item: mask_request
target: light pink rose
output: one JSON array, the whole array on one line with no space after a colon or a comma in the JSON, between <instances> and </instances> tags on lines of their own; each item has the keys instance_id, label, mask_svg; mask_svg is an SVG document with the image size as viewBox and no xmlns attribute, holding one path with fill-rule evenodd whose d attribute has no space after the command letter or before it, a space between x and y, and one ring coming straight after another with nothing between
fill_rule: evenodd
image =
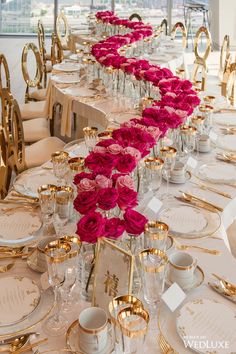
<instances>
[{"instance_id":1,"label":"light pink rose","mask_svg":"<svg viewBox=\"0 0 236 354\"><path fill-rule=\"evenodd\" d=\"M156 141L157 141L160 136L162 132L160 131L158 127L149 126L147 129L147 130L153 137Z\"/></svg>"},{"instance_id":2,"label":"light pink rose","mask_svg":"<svg viewBox=\"0 0 236 354\"><path fill-rule=\"evenodd\" d=\"M95 146L93 150L94 152L98 153L102 153L102 154L106 153L106 148L101 146Z\"/></svg>"},{"instance_id":3,"label":"light pink rose","mask_svg":"<svg viewBox=\"0 0 236 354\"><path fill-rule=\"evenodd\" d=\"M172 107L166 106L164 107L168 113L171 113L169 114L175 113L175 109Z\"/></svg>"},{"instance_id":4,"label":"light pink rose","mask_svg":"<svg viewBox=\"0 0 236 354\"><path fill-rule=\"evenodd\" d=\"M107 188L112 187L112 180L103 175L97 175L95 179L96 183L99 188Z\"/></svg>"},{"instance_id":5,"label":"light pink rose","mask_svg":"<svg viewBox=\"0 0 236 354\"><path fill-rule=\"evenodd\" d=\"M188 113L186 111L178 109L178 110L175 111L175 112L179 117L183 119L187 118Z\"/></svg>"},{"instance_id":6,"label":"light pink rose","mask_svg":"<svg viewBox=\"0 0 236 354\"><path fill-rule=\"evenodd\" d=\"M121 145L117 144L112 144L107 147L107 151L111 153L112 154L117 155L123 152L123 149Z\"/></svg>"},{"instance_id":7,"label":"light pink rose","mask_svg":"<svg viewBox=\"0 0 236 354\"><path fill-rule=\"evenodd\" d=\"M133 147L126 147L125 149L124 147L123 153L125 154L129 154L134 157L137 162L141 159L141 154L139 150Z\"/></svg>"},{"instance_id":8,"label":"light pink rose","mask_svg":"<svg viewBox=\"0 0 236 354\"><path fill-rule=\"evenodd\" d=\"M174 98L176 97L176 94L173 92L167 92L166 95L171 97Z\"/></svg>"},{"instance_id":9,"label":"light pink rose","mask_svg":"<svg viewBox=\"0 0 236 354\"><path fill-rule=\"evenodd\" d=\"M95 191L96 189L96 182L93 180L87 179L89 178L85 178L80 181L80 182L77 186L77 188L78 192L91 191Z\"/></svg>"},{"instance_id":10,"label":"light pink rose","mask_svg":"<svg viewBox=\"0 0 236 354\"><path fill-rule=\"evenodd\" d=\"M128 175L123 175L125 176L121 176L117 178L116 184L116 188L128 187L129 188L133 190L135 189L134 186L134 182L132 178Z\"/></svg>"}]
</instances>

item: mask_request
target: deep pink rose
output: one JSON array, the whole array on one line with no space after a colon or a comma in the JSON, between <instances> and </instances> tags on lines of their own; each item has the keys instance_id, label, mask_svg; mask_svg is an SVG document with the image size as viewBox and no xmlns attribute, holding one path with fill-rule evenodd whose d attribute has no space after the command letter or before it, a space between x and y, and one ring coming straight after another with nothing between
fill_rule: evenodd
<instances>
[{"instance_id":1,"label":"deep pink rose","mask_svg":"<svg viewBox=\"0 0 236 354\"><path fill-rule=\"evenodd\" d=\"M118 202L117 202L120 209L124 210L127 208L131 208L135 207L138 203L137 201L137 197L138 193L132 189L131 189L127 187L123 187L118 189L119 196L118 198Z\"/></svg>"},{"instance_id":2,"label":"deep pink rose","mask_svg":"<svg viewBox=\"0 0 236 354\"><path fill-rule=\"evenodd\" d=\"M76 232L82 242L95 243L96 243L98 238L104 236L105 224L105 220L100 213L96 212L91 212L81 218L77 225L77 230Z\"/></svg>"},{"instance_id":3,"label":"deep pink rose","mask_svg":"<svg viewBox=\"0 0 236 354\"><path fill-rule=\"evenodd\" d=\"M73 182L75 185L79 184L81 180L85 178L93 180L91 179L93 179L93 175L92 173L82 172L80 173L75 175L74 178Z\"/></svg>"},{"instance_id":4,"label":"deep pink rose","mask_svg":"<svg viewBox=\"0 0 236 354\"><path fill-rule=\"evenodd\" d=\"M95 191L96 189L96 182L93 180L87 178L83 178L79 183L78 185L77 183L77 188L78 192L89 191Z\"/></svg>"},{"instance_id":5,"label":"deep pink rose","mask_svg":"<svg viewBox=\"0 0 236 354\"><path fill-rule=\"evenodd\" d=\"M113 188L114 187L111 187L107 188L103 188L99 190L98 195L98 205L100 209L105 210L109 210L115 208L116 204L117 206L117 202L119 195L117 189Z\"/></svg>"},{"instance_id":6,"label":"deep pink rose","mask_svg":"<svg viewBox=\"0 0 236 354\"><path fill-rule=\"evenodd\" d=\"M135 235L139 235L144 232L144 228L146 223L148 222L147 218L138 212L134 210L130 209L127 209L124 214L125 225L126 231L128 234Z\"/></svg>"},{"instance_id":7,"label":"deep pink rose","mask_svg":"<svg viewBox=\"0 0 236 354\"><path fill-rule=\"evenodd\" d=\"M133 147L125 147L123 153L125 154L129 154L135 158L136 162L138 162L141 158L141 154L139 150Z\"/></svg>"},{"instance_id":8,"label":"deep pink rose","mask_svg":"<svg viewBox=\"0 0 236 354\"><path fill-rule=\"evenodd\" d=\"M90 170L95 171L95 172L101 168L104 169L112 169L116 164L117 160L116 156L112 155L108 153L103 154L99 153L92 152L86 157L85 162L85 166L89 168Z\"/></svg>"},{"instance_id":9,"label":"deep pink rose","mask_svg":"<svg viewBox=\"0 0 236 354\"><path fill-rule=\"evenodd\" d=\"M105 225L105 231L104 236L108 238L116 239L122 235L125 230L125 228L124 221L114 217L114 218L107 219Z\"/></svg>"},{"instance_id":10,"label":"deep pink rose","mask_svg":"<svg viewBox=\"0 0 236 354\"><path fill-rule=\"evenodd\" d=\"M135 157L127 153L127 154L120 156L120 157L117 163L116 167L119 172L124 173L128 173L132 172L135 168L137 163Z\"/></svg>"},{"instance_id":11,"label":"deep pink rose","mask_svg":"<svg viewBox=\"0 0 236 354\"><path fill-rule=\"evenodd\" d=\"M112 139L105 139L103 140L99 142L98 142L96 146L102 146L107 148L109 146L113 144L117 144L116 140Z\"/></svg>"},{"instance_id":12,"label":"deep pink rose","mask_svg":"<svg viewBox=\"0 0 236 354\"><path fill-rule=\"evenodd\" d=\"M105 188L112 187L112 180L103 175L97 175L95 178L96 183L98 188Z\"/></svg>"},{"instance_id":13,"label":"deep pink rose","mask_svg":"<svg viewBox=\"0 0 236 354\"><path fill-rule=\"evenodd\" d=\"M78 194L74 201L74 207L79 213L84 214L85 214L96 209L96 205L98 197L98 192L96 191L85 191Z\"/></svg>"},{"instance_id":14,"label":"deep pink rose","mask_svg":"<svg viewBox=\"0 0 236 354\"><path fill-rule=\"evenodd\" d=\"M119 176L116 180L116 188L118 189L124 187L128 187L130 189L134 190L134 182L131 176L127 175L123 175L125 176Z\"/></svg>"}]
</instances>

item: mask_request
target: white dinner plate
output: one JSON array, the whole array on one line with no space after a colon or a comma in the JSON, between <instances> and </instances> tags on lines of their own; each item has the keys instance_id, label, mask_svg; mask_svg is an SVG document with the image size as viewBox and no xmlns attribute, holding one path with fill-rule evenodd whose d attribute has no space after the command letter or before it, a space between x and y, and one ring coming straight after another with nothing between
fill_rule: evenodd
<instances>
[{"instance_id":1,"label":"white dinner plate","mask_svg":"<svg viewBox=\"0 0 236 354\"><path fill-rule=\"evenodd\" d=\"M21 193L29 196L38 197L38 192L37 192L39 187L46 184L52 184L57 185L57 179L54 175L52 170L42 169L41 167L37 167L37 168L30 169L22 173L14 180L13 185L14 189L17 191Z\"/></svg>"},{"instance_id":2,"label":"white dinner plate","mask_svg":"<svg viewBox=\"0 0 236 354\"><path fill-rule=\"evenodd\" d=\"M64 150L64 151L68 152L70 157L86 157L88 154L88 150L86 146L84 141L82 139L78 139L78 140L73 141L65 145Z\"/></svg>"},{"instance_id":3,"label":"white dinner plate","mask_svg":"<svg viewBox=\"0 0 236 354\"><path fill-rule=\"evenodd\" d=\"M200 179L208 181L214 183L228 183L228 184L232 183L232 184L236 182L236 168L234 165L230 164L223 164L218 162L216 163L212 162L214 163L205 164L201 166L198 170L197 175Z\"/></svg>"},{"instance_id":4,"label":"white dinner plate","mask_svg":"<svg viewBox=\"0 0 236 354\"><path fill-rule=\"evenodd\" d=\"M217 231L221 224L221 218L219 214L211 212L202 208L181 203L169 203L169 206L161 210L159 214L158 219L164 222L168 225L170 229L170 233L174 234L176 237L185 238L200 238L208 236L212 234Z\"/></svg>"},{"instance_id":5,"label":"white dinner plate","mask_svg":"<svg viewBox=\"0 0 236 354\"><path fill-rule=\"evenodd\" d=\"M52 77L53 81L57 83L70 84L78 83L80 82L80 78L79 75L75 74L76 75L71 74L67 74L63 75L57 74L59 75L53 75Z\"/></svg>"},{"instance_id":6,"label":"white dinner plate","mask_svg":"<svg viewBox=\"0 0 236 354\"><path fill-rule=\"evenodd\" d=\"M213 122L216 124L223 126L236 126L236 114L234 113L217 113L213 115Z\"/></svg>"},{"instance_id":7,"label":"white dinner plate","mask_svg":"<svg viewBox=\"0 0 236 354\"><path fill-rule=\"evenodd\" d=\"M80 70L81 66L82 65L75 63L65 62L63 63L59 63L54 65L53 68L54 69L59 71L68 72L75 72L79 70Z\"/></svg>"},{"instance_id":8,"label":"white dinner plate","mask_svg":"<svg viewBox=\"0 0 236 354\"><path fill-rule=\"evenodd\" d=\"M1 332L1 326L8 326L17 323L21 321L34 311L38 305L40 300L40 291L38 287L32 280L25 277L17 276L8 276L0 279L0 314L1 312L0 321L0 334Z\"/></svg>"},{"instance_id":9,"label":"white dinner plate","mask_svg":"<svg viewBox=\"0 0 236 354\"><path fill-rule=\"evenodd\" d=\"M230 135L218 135L217 140L213 143L217 144L215 145L221 149L232 152L236 152L236 135L232 135L228 134Z\"/></svg>"},{"instance_id":10,"label":"white dinner plate","mask_svg":"<svg viewBox=\"0 0 236 354\"><path fill-rule=\"evenodd\" d=\"M82 87L69 87L63 90L67 94L75 96L83 97L88 98L86 97L91 97L91 98L98 94L96 92L95 90L94 90Z\"/></svg>"},{"instance_id":11,"label":"white dinner plate","mask_svg":"<svg viewBox=\"0 0 236 354\"><path fill-rule=\"evenodd\" d=\"M16 246L28 244L35 240L42 225L40 218L38 213L26 208L8 204L8 205L1 206L0 213L0 246L9 246L14 247Z\"/></svg>"},{"instance_id":12,"label":"white dinner plate","mask_svg":"<svg viewBox=\"0 0 236 354\"><path fill-rule=\"evenodd\" d=\"M195 352L203 354L214 353L220 354L233 353L236 351L236 312L226 305L215 300L207 299L197 299L184 304L177 315L176 324L177 332L185 344L188 343L188 344L192 343L192 348ZM228 349L222 348L218 343L229 343Z\"/></svg>"}]
</instances>

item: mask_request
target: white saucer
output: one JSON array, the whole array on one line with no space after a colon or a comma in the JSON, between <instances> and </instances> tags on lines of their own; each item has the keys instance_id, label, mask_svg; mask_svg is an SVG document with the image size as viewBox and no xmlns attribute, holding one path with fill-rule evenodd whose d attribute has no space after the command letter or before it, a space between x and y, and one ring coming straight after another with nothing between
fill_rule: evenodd
<instances>
[{"instance_id":1,"label":"white saucer","mask_svg":"<svg viewBox=\"0 0 236 354\"><path fill-rule=\"evenodd\" d=\"M79 329L78 320L77 320L73 322L68 329L66 335L66 344L68 349L74 352L81 352L81 350L79 344L78 327ZM97 354L108 354L112 353L114 349L114 344L111 335L108 335L108 341L105 349L96 353ZM83 352L83 354L92 354L94 353L88 352Z\"/></svg>"},{"instance_id":2,"label":"white saucer","mask_svg":"<svg viewBox=\"0 0 236 354\"><path fill-rule=\"evenodd\" d=\"M186 292L188 292L198 287L204 282L204 278L205 278L203 270L198 266L197 266L195 270L192 284L187 287L182 287L182 289ZM170 280L169 275L169 271L167 274L166 282L168 286L172 285L173 282Z\"/></svg>"},{"instance_id":3,"label":"white saucer","mask_svg":"<svg viewBox=\"0 0 236 354\"><path fill-rule=\"evenodd\" d=\"M188 171L185 172L185 175L181 176L181 178L175 179L174 180L171 176L170 179L170 183L177 184L183 184L187 182L191 177L191 173ZM164 176L163 178L166 180Z\"/></svg>"}]
</instances>

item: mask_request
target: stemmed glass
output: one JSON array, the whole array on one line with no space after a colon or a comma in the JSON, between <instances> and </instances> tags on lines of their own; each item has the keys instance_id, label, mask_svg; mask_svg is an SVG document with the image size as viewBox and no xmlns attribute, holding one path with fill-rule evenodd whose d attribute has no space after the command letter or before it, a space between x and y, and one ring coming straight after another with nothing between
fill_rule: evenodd
<instances>
[{"instance_id":1,"label":"stemmed glass","mask_svg":"<svg viewBox=\"0 0 236 354\"><path fill-rule=\"evenodd\" d=\"M42 186L38 188L38 193L40 206L42 219L45 227L47 230L51 223L54 211L54 208L55 194L57 187L54 185L49 185L43 185Z\"/></svg>"},{"instance_id":2,"label":"stemmed glass","mask_svg":"<svg viewBox=\"0 0 236 354\"><path fill-rule=\"evenodd\" d=\"M84 138L86 146L89 152L92 151L95 146L97 142L98 127L85 127L84 129L83 127Z\"/></svg>"},{"instance_id":3,"label":"stemmed glass","mask_svg":"<svg viewBox=\"0 0 236 354\"><path fill-rule=\"evenodd\" d=\"M164 163L165 162L161 159L157 157L150 157L145 159L145 163L146 171L145 169L146 174L146 178L148 186L148 189L154 193L158 191L161 185L162 181L162 170Z\"/></svg>"},{"instance_id":4,"label":"stemmed glass","mask_svg":"<svg viewBox=\"0 0 236 354\"><path fill-rule=\"evenodd\" d=\"M198 107L199 112L199 116L200 115L205 118L204 121L204 134L205 132L208 136L212 128L212 113L214 109L213 106L207 104L203 104Z\"/></svg>"},{"instance_id":5,"label":"stemmed glass","mask_svg":"<svg viewBox=\"0 0 236 354\"><path fill-rule=\"evenodd\" d=\"M68 259L71 248L69 243L58 240L49 243L45 248L45 252L48 269L48 273L49 281L50 285L54 287L55 300L56 312L50 317L46 321L44 325L46 330L48 334L52 336L56 336L64 334L67 328L67 321L64 317L60 312L60 291L59 289L63 283L65 279L65 263Z\"/></svg>"},{"instance_id":6,"label":"stemmed glass","mask_svg":"<svg viewBox=\"0 0 236 354\"><path fill-rule=\"evenodd\" d=\"M55 202L54 207L53 222L57 236L62 236L63 234L63 230L66 225L67 224L70 217L71 209L71 205L73 197L73 188L69 186L59 186L61 187L57 187L55 194Z\"/></svg>"},{"instance_id":7,"label":"stemmed glass","mask_svg":"<svg viewBox=\"0 0 236 354\"><path fill-rule=\"evenodd\" d=\"M168 199L172 197L172 196L169 192L169 182L171 174L171 172L174 168L177 151L174 147L168 146L166 146L160 149L160 155L163 160L164 160L164 164L162 170L162 171L167 183L166 186L166 193L162 194L161 199Z\"/></svg>"},{"instance_id":8,"label":"stemmed glass","mask_svg":"<svg viewBox=\"0 0 236 354\"><path fill-rule=\"evenodd\" d=\"M61 151L57 151L51 155L51 157L53 165L53 171L58 180L58 185L62 185L63 184L63 180L68 170L67 165L67 163L69 155L67 152Z\"/></svg>"},{"instance_id":9,"label":"stemmed glass","mask_svg":"<svg viewBox=\"0 0 236 354\"><path fill-rule=\"evenodd\" d=\"M168 236L169 226L163 222L159 221L147 221L149 222L145 225L144 238L144 247L147 248L155 248L164 251L166 250L167 240Z\"/></svg>"},{"instance_id":10,"label":"stemmed glass","mask_svg":"<svg viewBox=\"0 0 236 354\"><path fill-rule=\"evenodd\" d=\"M187 157L194 151L195 147L195 143L197 130L195 127L191 126L183 125L180 130L182 143L183 145L183 151L187 156Z\"/></svg>"},{"instance_id":11,"label":"stemmed glass","mask_svg":"<svg viewBox=\"0 0 236 354\"><path fill-rule=\"evenodd\" d=\"M73 182L75 175L79 173L84 171L85 167L84 164L85 158L83 157L73 157L75 158L71 158L68 160L69 174L68 178L69 180L69 184L74 187Z\"/></svg>"},{"instance_id":12,"label":"stemmed glass","mask_svg":"<svg viewBox=\"0 0 236 354\"><path fill-rule=\"evenodd\" d=\"M139 255L139 258L141 271L142 283L143 295L146 302L149 306L151 318L151 327L155 329L156 325L157 307L164 289L168 260L167 254L165 252L155 248L144 249Z\"/></svg>"},{"instance_id":13,"label":"stemmed glass","mask_svg":"<svg viewBox=\"0 0 236 354\"><path fill-rule=\"evenodd\" d=\"M198 115L197 116L193 116L191 120L192 125L196 128L196 143L197 155L197 159L199 159L199 143L201 139L201 135L203 134L204 123L205 117Z\"/></svg>"}]
</instances>

